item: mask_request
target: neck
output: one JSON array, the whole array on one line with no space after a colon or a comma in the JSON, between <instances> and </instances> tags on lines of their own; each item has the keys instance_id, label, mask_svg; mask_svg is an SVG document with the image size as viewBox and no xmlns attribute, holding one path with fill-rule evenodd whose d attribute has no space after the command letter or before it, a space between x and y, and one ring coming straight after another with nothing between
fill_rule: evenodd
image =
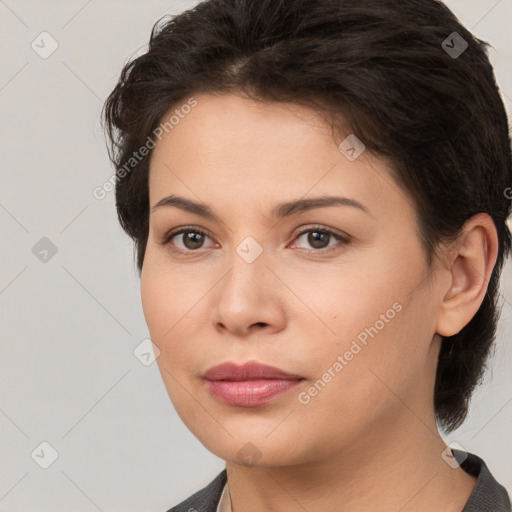
<instances>
[{"instance_id":1,"label":"neck","mask_svg":"<svg viewBox=\"0 0 512 512\"><path fill-rule=\"evenodd\" d=\"M381 512L429 512L434 509L446 512L460 512L469 498L476 480L461 468L454 469L445 462L441 455L446 446L437 430L434 419L426 424L406 408L401 422L396 416L380 427L378 439L373 433L337 450L332 450L327 457L313 459L301 465L273 467L244 466L230 462L226 463L233 512L295 512L299 510L316 510L354 512L377 509Z\"/></svg>"}]
</instances>

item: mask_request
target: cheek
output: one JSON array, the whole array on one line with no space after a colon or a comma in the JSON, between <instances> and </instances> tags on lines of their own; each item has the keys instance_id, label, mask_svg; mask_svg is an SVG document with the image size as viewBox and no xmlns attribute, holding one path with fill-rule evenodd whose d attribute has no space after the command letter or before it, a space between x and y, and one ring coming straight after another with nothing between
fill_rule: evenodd
<instances>
[{"instance_id":1,"label":"cheek","mask_svg":"<svg viewBox=\"0 0 512 512\"><path fill-rule=\"evenodd\" d=\"M166 303L172 299L172 288L167 287L167 281L163 275L154 269L152 265L151 258L146 254L141 277L141 299L144 316L152 338L155 343L165 331L165 323L164 318L169 320L167 327L169 329L171 319L168 311L165 315Z\"/></svg>"},{"instance_id":2,"label":"cheek","mask_svg":"<svg viewBox=\"0 0 512 512\"><path fill-rule=\"evenodd\" d=\"M159 348L162 356L158 360L159 364L172 349L172 354L178 356L175 348L171 347L175 338L175 333L181 328L180 324L186 316L187 312L190 308L187 296L187 288L180 285L180 280L167 269L157 264L150 250L146 254L141 277L141 299L144 316L152 340Z\"/></svg>"},{"instance_id":3,"label":"cheek","mask_svg":"<svg viewBox=\"0 0 512 512\"><path fill-rule=\"evenodd\" d=\"M203 331L208 328L208 316L212 306L209 302L208 292L212 288L211 271L208 278L201 279L192 267L176 269L164 255L150 249L146 255L141 277L141 300L145 319L153 343L159 348L160 352L157 363L168 388L173 385L172 378L163 370L165 369L174 376L180 376L180 382L190 377L189 372L195 373L201 361L210 337Z\"/></svg>"},{"instance_id":4,"label":"cheek","mask_svg":"<svg viewBox=\"0 0 512 512\"><path fill-rule=\"evenodd\" d=\"M384 421L392 421L393 417L402 411L410 393L414 393L421 380L422 357L407 340L410 311L402 309L384 327L379 323L375 332L375 321L371 315L361 316L352 320L352 325L346 329L358 334L340 337L334 346L320 354L311 352L317 371L317 378L311 380L310 386L296 397L298 417L308 418L312 429L319 429L323 431L323 438L342 439L348 444L357 438L371 433L376 423ZM364 326L361 331L360 324Z\"/></svg>"},{"instance_id":5,"label":"cheek","mask_svg":"<svg viewBox=\"0 0 512 512\"><path fill-rule=\"evenodd\" d=\"M279 274L282 279L294 293L287 295L288 308L292 310L290 325L299 324L305 333L314 331L318 334L308 341L325 339L326 343L324 350L332 347L343 352L349 349L352 341L356 339L362 344L374 337L380 338L382 333L389 330L391 324L395 323L407 298L407 293L418 280L421 269L410 266L409 270L400 272L395 255L381 251L378 258L364 257L346 257L341 264L322 265L312 270L306 266L282 268ZM310 338L306 333L302 338Z\"/></svg>"},{"instance_id":6,"label":"cheek","mask_svg":"<svg viewBox=\"0 0 512 512\"><path fill-rule=\"evenodd\" d=\"M302 336L302 344L298 350L305 354L317 379L303 397L302 403L309 402L318 414L334 409L344 416L348 411L356 417L374 414L366 406L372 404L372 411L382 410L395 400L394 392L404 397L416 387L423 374L433 333L431 320L435 315L434 306L429 295L427 283L421 283L425 276L420 257L417 265L413 262L399 273L394 259L380 260L382 274L373 267L371 274L351 270L322 288L317 300L310 292L308 299L312 310L322 312L322 319L335 334L330 333L322 339L317 336L314 344L307 341L308 336ZM313 332L315 324L321 327L321 323L310 314L307 320L300 320L304 333ZM388 276L398 276L391 280Z\"/></svg>"},{"instance_id":7,"label":"cheek","mask_svg":"<svg viewBox=\"0 0 512 512\"><path fill-rule=\"evenodd\" d=\"M189 279L181 272L176 271L165 258L165 251L154 248L148 243L141 275L141 298L144 315L150 332L157 338L169 338L174 329L186 315L193 305L193 300L201 284Z\"/></svg>"},{"instance_id":8,"label":"cheek","mask_svg":"<svg viewBox=\"0 0 512 512\"><path fill-rule=\"evenodd\" d=\"M164 384L168 394L178 414L186 425L190 425L189 418L195 414L190 395L187 371L193 360L195 347L192 336L187 336L185 330L189 319L187 312L191 306L175 275L155 265L149 253L146 257L141 275L141 298L144 315L150 334L151 340L161 351L156 361Z\"/></svg>"}]
</instances>

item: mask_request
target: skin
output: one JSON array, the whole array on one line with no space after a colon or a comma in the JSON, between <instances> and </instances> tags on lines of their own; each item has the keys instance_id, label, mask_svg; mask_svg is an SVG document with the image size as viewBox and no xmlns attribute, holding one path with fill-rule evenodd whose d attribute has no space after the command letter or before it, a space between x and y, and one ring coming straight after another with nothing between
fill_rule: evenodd
<instances>
[{"instance_id":1,"label":"skin","mask_svg":"<svg viewBox=\"0 0 512 512\"><path fill-rule=\"evenodd\" d=\"M461 511L477 480L459 468L453 469L440 456L446 447L436 427L433 403L434 378L441 337L457 333L476 313L484 297L497 252L497 235L490 216L481 213L468 221L458 242L442 249L429 270L418 234L414 206L407 193L394 183L387 163L365 151L352 162L337 147L346 136L333 137L329 126L312 109L289 103L260 103L234 94L214 95L199 94L197 106L157 143L151 157L149 185L150 207L171 194L210 206L220 220L208 219L170 205L152 210L141 284L143 310L153 343L159 348L158 366L172 403L184 423L206 448L225 461L234 512L318 510L347 512L368 510L399 511ZM208 392L202 373L225 360L241 364L252 359L305 377L299 387L257 407L239 407L221 403ZM297 400L350 348L352 341L397 302L403 307L306 405ZM278 220L270 214L277 203L323 195L342 195L364 204L369 213L347 205L317 208ZM179 234L165 246L161 243L169 230L182 227L207 232L202 244L191 245ZM322 247L298 231L317 225L349 238L348 244L326 234ZM250 264L235 249L247 236L252 236L264 251ZM252 461L241 459L240 449L252 455Z\"/></svg>"}]
</instances>

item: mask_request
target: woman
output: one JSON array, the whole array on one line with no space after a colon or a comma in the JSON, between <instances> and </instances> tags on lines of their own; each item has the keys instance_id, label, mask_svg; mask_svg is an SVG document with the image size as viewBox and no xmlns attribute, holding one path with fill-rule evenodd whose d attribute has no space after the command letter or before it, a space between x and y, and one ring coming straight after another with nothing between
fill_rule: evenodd
<instances>
[{"instance_id":1,"label":"woman","mask_svg":"<svg viewBox=\"0 0 512 512\"><path fill-rule=\"evenodd\" d=\"M206 448L226 461L226 468L209 485L170 511L433 511L511 511L509 497L479 456L445 446L437 427L449 433L465 421L470 397L483 371L498 321L498 278L512 242L507 223L512 204L506 192L512 182L512 168L507 118L485 50L487 44L473 37L444 5L434 0L210 0L154 28L147 52L127 65L105 105L104 117L111 144L109 153L117 171L116 198L120 224L135 241L144 312L169 397L184 423Z\"/></svg>"}]
</instances>

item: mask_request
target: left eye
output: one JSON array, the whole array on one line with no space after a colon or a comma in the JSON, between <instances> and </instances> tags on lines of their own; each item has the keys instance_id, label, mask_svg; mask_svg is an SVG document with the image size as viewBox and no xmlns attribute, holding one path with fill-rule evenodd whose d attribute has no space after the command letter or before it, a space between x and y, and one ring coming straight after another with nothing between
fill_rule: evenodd
<instances>
[{"instance_id":1,"label":"left eye","mask_svg":"<svg viewBox=\"0 0 512 512\"><path fill-rule=\"evenodd\" d=\"M306 235L307 235L306 240L309 245L314 249L324 249L328 247L332 247L332 245L328 245L330 240L335 239L343 243L348 243L347 239L330 231L331 230L316 228L310 228L301 232L300 232L296 238L298 240Z\"/></svg>"}]
</instances>

